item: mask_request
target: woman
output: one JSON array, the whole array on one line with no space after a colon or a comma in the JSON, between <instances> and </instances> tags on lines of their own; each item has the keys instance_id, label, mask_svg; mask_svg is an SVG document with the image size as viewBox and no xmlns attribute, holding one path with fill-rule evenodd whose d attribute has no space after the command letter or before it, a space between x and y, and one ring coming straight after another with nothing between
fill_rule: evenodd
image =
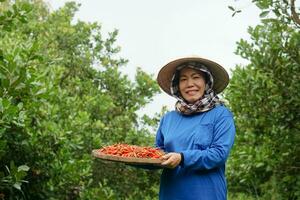
<instances>
[{"instance_id":1,"label":"woman","mask_svg":"<svg viewBox=\"0 0 300 200\"><path fill-rule=\"evenodd\" d=\"M156 137L156 146L164 150L167 154L163 156L162 166L164 167L161 178L159 200L225 200L227 195L227 189L225 175L225 163L234 142L235 132L234 122L232 113L226 108L218 98L217 94L223 91L229 82L229 78L227 73L223 67L212 61L198 57L185 57L173 61L167 64L160 70L157 80L161 88L168 94L174 97L178 100L175 106L176 110L169 112L162 117Z\"/></svg>"}]
</instances>

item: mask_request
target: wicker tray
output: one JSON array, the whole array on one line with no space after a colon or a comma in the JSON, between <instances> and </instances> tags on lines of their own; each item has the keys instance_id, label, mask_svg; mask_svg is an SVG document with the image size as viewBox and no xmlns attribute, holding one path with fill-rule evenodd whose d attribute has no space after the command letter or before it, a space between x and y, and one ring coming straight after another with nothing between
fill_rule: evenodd
<instances>
[{"instance_id":1,"label":"wicker tray","mask_svg":"<svg viewBox=\"0 0 300 200\"><path fill-rule=\"evenodd\" d=\"M103 160L109 161L120 162L129 164L140 165L155 165L159 166L161 164L162 160L158 159L144 158L137 158L127 157L115 156L102 153L96 150L93 150L92 153L93 156L97 158L99 158Z\"/></svg>"}]
</instances>

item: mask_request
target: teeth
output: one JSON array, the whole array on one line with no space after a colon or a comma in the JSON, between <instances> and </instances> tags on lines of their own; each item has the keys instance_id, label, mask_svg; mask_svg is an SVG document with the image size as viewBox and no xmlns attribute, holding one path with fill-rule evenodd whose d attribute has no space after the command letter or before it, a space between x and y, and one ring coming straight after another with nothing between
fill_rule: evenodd
<instances>
[{"instance_id":1,"label":"teeth","mask_svg":"<svg viewBox=\"0 0 300 200\"><path fill-rule=\"evenodd\" d=\"M193 95L197 92L195 91L190 91L186 93L189 95Z\"/></svg>"}]
</instances>

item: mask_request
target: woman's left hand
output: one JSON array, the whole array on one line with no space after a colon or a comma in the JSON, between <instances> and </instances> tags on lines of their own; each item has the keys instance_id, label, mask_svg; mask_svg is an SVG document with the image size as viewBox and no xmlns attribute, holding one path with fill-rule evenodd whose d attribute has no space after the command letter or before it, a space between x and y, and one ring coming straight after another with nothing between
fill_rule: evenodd
<instances>
[{"instance_id":1,"label":"woman's left hand","mask_svg":"<svg viewBox=\"0 0 300 200\"><path fill-rule=\"evenodd\" d=\"M166 155L162 156L162 158L164 161L160 164L164 167L170 168L174 168L180 164L182 157L181 159L181 155L182 154L173 152L171 153L167 153Z\"/></svg>"}]
</instances>

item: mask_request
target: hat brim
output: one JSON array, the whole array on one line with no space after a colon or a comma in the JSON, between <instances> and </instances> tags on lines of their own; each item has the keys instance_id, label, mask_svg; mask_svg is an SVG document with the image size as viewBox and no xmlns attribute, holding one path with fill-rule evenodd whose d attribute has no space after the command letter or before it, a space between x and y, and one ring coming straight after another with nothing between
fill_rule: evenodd
<instances>
[{"instance_id":1,"label":"hat brim","mask_svg":"<svg viewBox=\"0 0 300 200\"><path fill-rule=\"evenodd\" d=\"M157 81L160 87L161 87L163 91L172 96L170 88L172 79L177 67L187 62L197 62L201 63L206 66L211 73L213 77L214 80L213 89L217 94L222 92L227 86L229 82L229 78L228 74L224 68L222 66L215 62L210 60L199 57L183 57L185 58L180 58L172 61L163 66L159 72L157 77Z\"/></svg>"}]
</instances>

